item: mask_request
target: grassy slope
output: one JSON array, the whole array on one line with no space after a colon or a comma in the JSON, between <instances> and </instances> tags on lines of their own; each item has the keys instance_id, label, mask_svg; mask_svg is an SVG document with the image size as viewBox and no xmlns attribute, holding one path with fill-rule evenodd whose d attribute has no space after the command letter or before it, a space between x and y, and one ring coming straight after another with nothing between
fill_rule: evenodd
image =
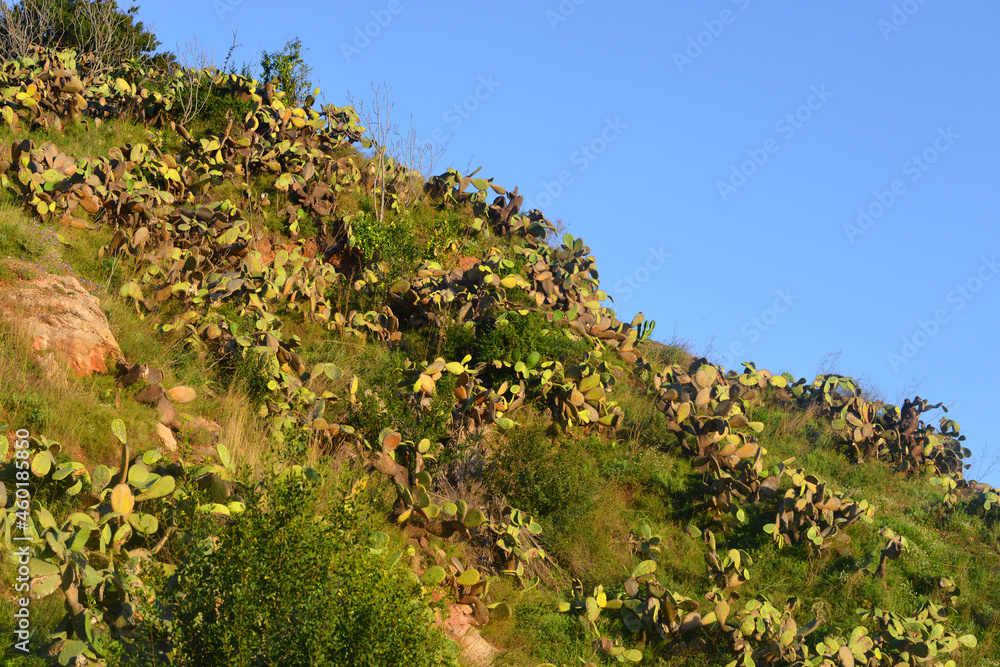
<instances>
[{"instance_id":1,"label":"grassy slope","mask_svg":"<svg viewBox=\"0 0 1000 667\"><path fill-rule=\"evenodd\" d=\"M510 582L500 582L493 596L515 604L515 619L488 625L484 635L504 652L499 664L578 664L578 659L604 660L595 649L596 638L578 617L554 612L557 602L568 599L572 578L581 578L586 591L600 583L616 594L638 559L631 536L646 522L664 541L656 556L661 582L696 599L707 591L703 543L684 534L688 522L699 520L701 474L694 473L640 384L624 380L614 390L626 417L614 434L553 431L547 416L529 406L515 416L522 427L484 441L468 440L451 455L456 459L487 451L497 467L478 481L483 498L498 492L540 519L551 560L537 589L524 592ZM789 457L839 490L853 489L878 507L874 524L852 527L851 556L812 557L804 546L779 550L761 529L773 516L773 501L749 510L746 524L730 526L724 545L746 550L753 558L750 582L740 590L745 599L761 593L777 602L795 594L805 615L818 604L826 621L816 635L857 625L856 608L876 605L909 614L923 598L946 602L937 579L950 575L963 593L954 604L956 629L976 634L980 647L965 651L959 665L993 665L1000 652L997 598L991 575L1000 569L1000 530L960 511L946 512L940 507L940 494L922 478L905 478L877 463L853 465L840 453L828 425L808 414L764 403L751 416L767 425L760 442L769 450L769 465ZM59 228L69 247L47 242L45 228L34 222L6 192L0 207L0 253L64 273L58 262L67 260L74 274L95 284L116 337L130 362L142 361L165 369L168 384L186 384L197 388L200 398L186 410L221 422L229 448L255 466L274 454L240 387L213 361L169 334L152 333L153 323L169 321L171 312L142 316L116 295L130 268L96 258L96 250L110 238L110 231ZM114 416L124 420L138 450L155 445L155 412L123 397L116 409L112 378L67 379L65 385L44 380L20 332L6 326L0 352L0 423L24 425L64 444L71 459L108 463L115 456L105 427ZM332 338L328 331L292 315L285 330L302 338L300 352L305 362L332 361L361 379L361 387L383 387L398 380L404 358L432 359L442 351L423 334L406 334L402 351L391 351L373 341ZM409 216L413 250L448 264L462 255L480 256L489 244L460 237L463 215L419 206ZM143 141L144 130L123 120L89 132L77 127L55 136L36 136L36 141L52 140L70 155L103 154L127 141ZM877 531L885 525L909 539L910 551L891 563L884 583L859 570L868 552L878 552L886 541ZM729 652L650 646L644 664L687 665L725 664ZM388 416L356 410L347 417L372 434L386 426L403 427L392 405ZM438 415L415 424L426 437L444 437L449 415L443 406ZM644 352L661 363L682 361L686 353L678 347L649 347ZM387 482L375 478L377 513L387 515L393 492ZM472 556L465 545L432 537L430 542L450 555ZM59 605L50 600L39 609L42 625L56 621ZM26 277L27 272L10 263L0 274L4 282ZM281 228L262 213L256 222L262 236ZM234 187L224 186L208 198L216 200L235 195ZM617 634L619 622L600 621L601 632ZM417 256L398 262L401 275L413 268ZM8 145L13 138L7 129L0 130L0 145ZM449 352L458 358L465 350L456 342ZM284 204L275 196L270 215Z\"/></svg>"}]
</instances>

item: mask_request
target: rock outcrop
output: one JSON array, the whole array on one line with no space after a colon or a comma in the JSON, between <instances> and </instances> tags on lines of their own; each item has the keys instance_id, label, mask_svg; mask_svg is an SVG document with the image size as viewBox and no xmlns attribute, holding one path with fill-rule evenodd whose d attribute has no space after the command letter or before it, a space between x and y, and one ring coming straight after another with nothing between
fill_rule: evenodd
<instances>
[{"instance_id":1,"label":"rock outcrop","mask_svg":"<svg viewBox=\"0 0 1000 667\"><path fill-rule=\"evenodd\" d=\"M481 636L477 627L474 609L471 605L459 604L450 604L447 609L448 616L438 623L445 635L457 643L461 652L464 664L486 667L492 663L498 651Z\"/></svg>"},{"instance_id":2,"label":"rock outcrop","mask_svg":"<svg viewBox=\"0 0 1000 667\"><path fill-rule=\"evenodd\" d=\"M45 274L35 279L5 284L0 295L0 316L23 323L35 350L41 353L51 352L78 376L107 372L109 360L113 362L123 356L118 344L109 328L108 322L97 298L88 292L76 277Z\"/></svg>"}]
</instances>

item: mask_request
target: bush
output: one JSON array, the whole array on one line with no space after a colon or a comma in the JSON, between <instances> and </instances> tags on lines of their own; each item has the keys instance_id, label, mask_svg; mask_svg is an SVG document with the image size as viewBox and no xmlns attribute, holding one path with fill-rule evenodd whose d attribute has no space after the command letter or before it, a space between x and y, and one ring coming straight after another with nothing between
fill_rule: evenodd
<instances>
[{"instance_id":1,"label":"bush","mask_svg":"<svg viewBox=\"0 0 1000 667\"><path fill-rule=\"evenodd\" d=\"M467 353L473 356L472 364L487 363L479 377L489 386L497 386L505 381L517 383L517 375L511 370L498 371L488 363L495 360L513 363L526 360L532 351L538 351L542 360L558 360L567 367L580 363L585 359L591 348L585 341L569 339L548 321L544 313L537 311L530 312L526 315L520 315L513 311L507 311L507 323L485 322L477 327L472 345ZM448 329L446 333L446 342L451 335L453 341L464 341L461 331ZM454 358L461 359L464 353L460 350L453 350Z\"/></svg>"},{"instance_id":2,"label":"bush","mask_svg":"<svg viewBox=\"0 0 1000 667\"><path fill-rule=\"evenodd\" d=\"M557 359L567 366L579 363L585 359L591 347L582 341L573 341L564 335L549 322L544 313L535 310L525 315L520 315L515 312L508 312L507 324L491 322L479 327L476 333L476 341L472 353L475 362L488 362L494 360L513 362L525 360L531 352L538 351L543 360Z\"/></svg>"},{"instance_id":3,"label":"bush","mask_svg":"<svg viewBox=\"0 0 1000 667\"><path fill-rule=\"evenodd\" d=\"M283 51L263 52L261 62L262 76L264 83L275 79L286 96L283 101L284 105L289 108L303 104L310 92L311 86L310 78L311 69L302 56L303 50L300 37L287 41Z\"/></svg>"},{"instance_id":4,"label":"bush","mask_svg":"<svg viewBox=\"0 0 1000 667\"><path fill-rule=\"evenodd\" d=\"M450 644L432 624L432 612L417 583L389 558L368 548L364 519L357 512L352 494L344 494L320 517L315 487L302 480L272 480L248 495L246 512L233 518L217 538L211 538L204 525L192 543L195 547L177 573L177 584L160 597L173 618L166 632L153 632L170 643L169 660L174 665L277 665L293 667L300 665L455 665Z\"/></svg>"},{"instance_id":5,"label":"bush","mask_svg":"<svg viewBox=\"0 0 1000 667\"><path fill-rule=\"evenodd\" d=\"M362 386L378 388L377 391L359 393L358 405L351 413L347 421L355 428L360 436L370 442L376 442L378 434L385 428L396 430L415 442L428 437L432 442L446 439L452 423L453 391L456 379L453 375L445 374L437 381L435 393L428 408L418 410L405 390L396 389L402 377L402 370L405 358L403 352L397 351L383 356L373 356L364 360L364 364L358 368Z\"/></svg>"},{"instance_id":6,"label":"bush","mask_svg":"<svg viewBox=\"0 0 1000 667\"><path fill-rule=\"evenodd\" d=\"M404 216L398 217L392 220L378 221L374 214L361 207L353 220L351 226L352 245L363 253L367 262L379 261L383 257L404 262L410 261L416 257L416 248L410 219Z\"/></svg>"},{"instance_id":7,"label":"bush","mask_svg":"<svg viewBox=\"0 0 1000 667\"><path fill-rule=\"evenodd\" d=\"M581 443L570 441L560 444L547 437L544 427L529 427L511 432L506 445L497 455L497 467L500 489L514 504L550 524L559 533L571 532L576 525L596 508L596 492L604 486L593 460Z\"/></svg>"},{"instance_id":8,"label":"bush","mask_svg":"<svg viewBox=\"0 0 1000 667\"><path fill-rule=\"evenodd\" d=\"M196 137L205 134L221 134L226 126L226 116L230 111L234 120L234 127L242 127L243 120L252 109L252 102L248 100L243 100L227 91L211 87L206 83L199 82L207 94L207 98L197 113L194 119L194 132Z\"/></svg>"}]
</instances>

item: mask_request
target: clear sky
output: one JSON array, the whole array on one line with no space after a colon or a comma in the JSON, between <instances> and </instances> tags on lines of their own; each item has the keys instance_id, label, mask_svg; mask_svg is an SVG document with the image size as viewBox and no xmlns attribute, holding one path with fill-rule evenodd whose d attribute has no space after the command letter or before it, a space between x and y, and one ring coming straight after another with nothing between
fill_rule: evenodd
<instances>
[{"instance_id":1,"label":"clear sky","mask_svg":"<svg viewBox=\"0 0 1000 667\"><path fill-rule=\"evenodd\" d=\"M221 62L232 39L228 20L238 27L239 61L299 36L327 103L346 104L346 94L370 98L371 83L391 85L395 120L414 125L421 140L448 146L436 170L484 167L480 174L520 193L591 246L619 317L629 319L640 310L658 323L653 337L668 342L675 336L729 369L751 359L760 367L813 379L827 354L838 354L835 371L864 378L894 402L915 394L948 405L974 454L968 475L1000 487L1000 463L986 470L1000 450L992 392L1000 370L997 345L1000 298L1000 231L997 226L1000 77L1000 4L986 0L853 0L817 3L765 3L760 0L609 3L585 0L453 4L399 0L279 3L262 0L144 0L139 14L172 51L194 36Z\"/></svg>"}]
</instances>

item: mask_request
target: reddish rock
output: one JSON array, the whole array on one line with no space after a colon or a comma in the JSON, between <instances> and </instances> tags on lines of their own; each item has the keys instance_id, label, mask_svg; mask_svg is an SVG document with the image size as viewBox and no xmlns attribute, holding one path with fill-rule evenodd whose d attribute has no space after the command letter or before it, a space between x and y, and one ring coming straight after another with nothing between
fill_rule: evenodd
<instances>
[{"instance_id":1,"label":"reddish rock","mask_svg":"<svg viewBox=\"0 0 1000 667\"><path fill-rule=\"evenodd\" d=\"M481 666L485 667L491 664L497 653L497 649L483 639L478 630L472 606L464 604L451 604L447 610L447 617L443 619L438 618L438 624L446 636L457 643L461 651L464 664Z\"/></svg>"},{"instance_id":2,"label":"reddish rock","mask_svg":"<svg viewBox=\"0 0 1000 667\"><path fill-rule=\"evenodd\" d=\"M4 285L0 298L0 316L22 322L31 338L34 349L41 352L50 350L78 376L107 372L109 359L113 361L123 357L121 350L111 331L98 299L87 291L76 277L47 274L33 280Z\"/></svg>"},{"instance_id":3,"label":"reddish rock","mask_svg":"<svg viewBox=\"0 0 1000 667\"><path fill-rule=\"evenodd\" d=\"M460 256L458 262L458 268L462 270L463 272L477 265L481 261L477 258L472 256Z\"/></svg>"},{"instance_id":4,"label":"reddish rock","mask_svg":"<svg viewBox=\"0 0 1000 667\"><path fill-rule=\"evenodd\" d=\"M270 265L273 261L275 256L275 252L269 239L263 238L256 241L256 249L261 253L261 262L266 265Z\"/></svg>"},{"instance_id":5,"label":"reddish rock","mask_svg":"<svg viewBox=\"0 0 1000 667\"><path fill-rule=\"evenodd\" d=\"M310 259L315 258L317 251L317 242L313 239L308 239L303 242L302 247L302 253L303 257Z\"/></svg>"}]
</instances>

